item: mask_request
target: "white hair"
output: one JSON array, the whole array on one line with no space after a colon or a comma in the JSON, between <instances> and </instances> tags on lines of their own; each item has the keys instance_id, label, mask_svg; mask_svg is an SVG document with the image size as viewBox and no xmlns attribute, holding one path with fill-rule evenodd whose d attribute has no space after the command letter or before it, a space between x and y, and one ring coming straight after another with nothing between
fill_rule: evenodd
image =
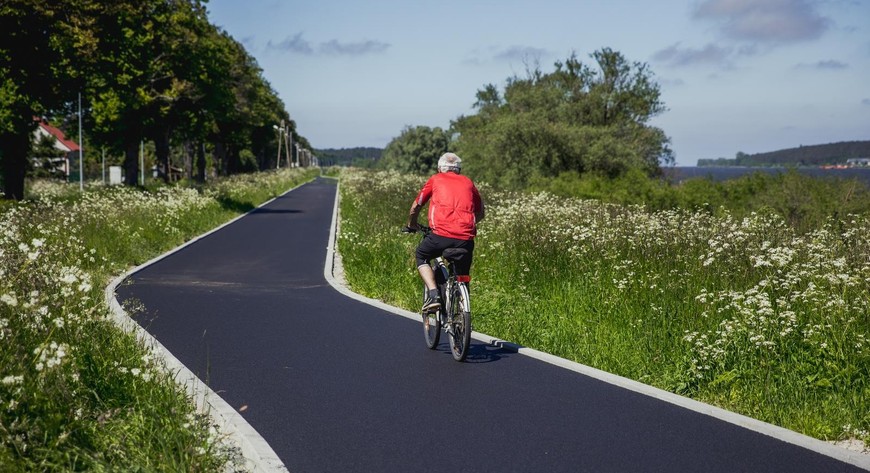
<instances>
[{"instance_id":1,"label":"white hair","mask_svg":"<svg viewBox=\"0 0 870 473\"><path fill-rule=\"evenodd\" d=\"M461 168L461 158L457 155L453 153L448 153L443 154L438 161L438 168L439 172L443 172L454 171L459 172Z\"/></svg>"}]
</instances>

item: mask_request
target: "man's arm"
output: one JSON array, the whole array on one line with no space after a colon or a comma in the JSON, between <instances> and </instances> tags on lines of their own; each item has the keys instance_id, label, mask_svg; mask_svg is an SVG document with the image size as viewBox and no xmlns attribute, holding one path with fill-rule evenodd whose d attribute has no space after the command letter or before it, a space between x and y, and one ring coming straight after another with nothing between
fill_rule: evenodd
<instances>
[{"instance_id":1,"label":"man's arm","mask_svg":"<svg viewBox=\"0 0 870 473\"><path fill-rule=\"evenodd\" d=\"M417 199L415 199L410 209L408 221L408 227L415 230L419 229L418 218L423 206L418 203Z\"/></svg>"},{"instance_id":2,"label":"man's arm","mask_svg":"<svg viewBox=\"0 0 870 473\"><path fill-rule=\"evenodd\" d=\"M475 208L475 223L479 223L481 221L485 218L485 207L476 185L473 189L473 196Z\"/></svg>"},{"instance_id":3,"label":"man's arm","mask_svg":"<svg viewBox=\"0 0 870 473\"><path fill-rule=\"evenodd\" d=\"M430 178L424 185L412 204L409 214L408 223L408 227L415 230L419 230L418 218L422 209L431 196L432 192L432 178Z\"/></svg>"}]
</instances>

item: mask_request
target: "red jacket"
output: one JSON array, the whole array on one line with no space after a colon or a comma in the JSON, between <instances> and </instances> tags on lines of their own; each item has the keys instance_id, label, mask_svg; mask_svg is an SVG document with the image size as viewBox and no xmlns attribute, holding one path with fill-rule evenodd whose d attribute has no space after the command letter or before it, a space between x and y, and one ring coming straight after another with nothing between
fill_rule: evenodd
<instances>
[{"instance_id":1,"label":"red jacket","mask_svg":"<svg viewBox=\"0 0 870 473\"><path fill-rule=\"evenodd\" d=\"M476 234L476 221L475 214L481 211L483 204L478 190L470 179L462 175L452 172L439 172L430 178L419 193L416 202L421 206L431 199L428 214L428 222L434 233L440 236L464 240L472 240Z\"/></svg>"}]
</instances>

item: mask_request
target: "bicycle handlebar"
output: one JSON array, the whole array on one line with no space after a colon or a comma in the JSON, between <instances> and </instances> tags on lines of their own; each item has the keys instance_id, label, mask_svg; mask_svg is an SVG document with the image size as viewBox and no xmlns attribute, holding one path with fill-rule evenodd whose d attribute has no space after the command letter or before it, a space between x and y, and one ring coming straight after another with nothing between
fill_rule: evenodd
<instances>
[{"instance_id":1,"label":"bicycle handlebar","mask_svg":"<svg viewBox=\"0 0 870 473\"><path fill-rule=\"evenodd\" d=\"M404 233L415 234L413 233L421 232L425 235L431 233L431 228L427 226L424 226L420 225L418 230L407 226L404 227L400 230Z\"/></svg>"}]
</instances>

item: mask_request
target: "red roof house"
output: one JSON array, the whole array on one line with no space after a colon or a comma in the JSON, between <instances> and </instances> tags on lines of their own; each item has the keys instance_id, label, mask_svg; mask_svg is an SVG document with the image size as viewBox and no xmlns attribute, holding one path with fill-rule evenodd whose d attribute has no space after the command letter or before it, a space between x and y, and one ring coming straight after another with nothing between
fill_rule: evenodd
<instances>
[{"instance_id":1,"label":"red roof house","mask_svg":"<svg viewBox=\"0 0 870 473\"><path fill-rule=\"evenodd\" d=\"M60 172L69 178L70 172L70 159L78 159L80 147L76 142L69 140L61 130L51 125L43 118L39 118L35 117L34 120L39 124L34 133L34 140L38 142L42 137L49 136L54 137L54 147L65 154L63 158L53 158L49 159L51 165L55 170L55 172ZM39 156L33 159L39 159Z\"/></svg>"},{"instance_id":2,"label":"red roof house","mask_svg":"<svg viewBox=\"0 0 870 473\"><path fill-rule=\"evenodd\" d=\"M35 133L35 137L37 140L43 136L53 136L56 140L55 148L68 153L71 152L79 152L79 145L75 142L66 138L63 132L59 129L51 125L44 119L37 119L39 125Z\"/></svg>"}]
</instances>

